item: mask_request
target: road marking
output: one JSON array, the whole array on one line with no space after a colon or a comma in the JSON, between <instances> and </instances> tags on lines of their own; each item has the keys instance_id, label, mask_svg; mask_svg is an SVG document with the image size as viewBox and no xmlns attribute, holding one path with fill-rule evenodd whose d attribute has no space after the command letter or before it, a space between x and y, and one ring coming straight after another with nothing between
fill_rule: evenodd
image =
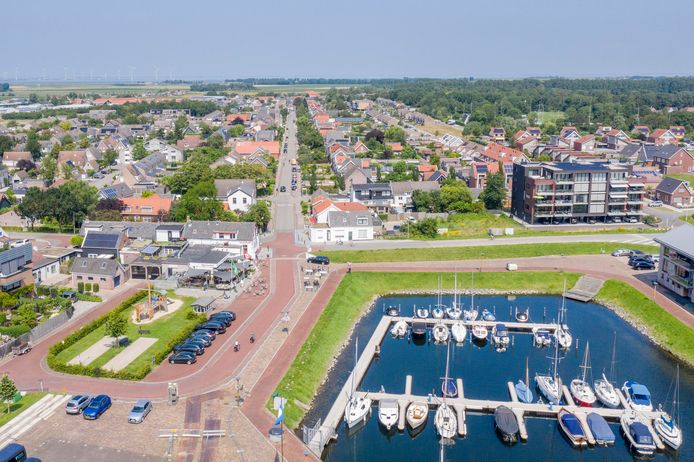
<instances>
[{"instance_id":1,"label":"road marking","mask_svg":"<svg viewBox=\"0 0 694 462\"><path fill-rule=\"evenodd\" d=\"M46 420L60 407L72 397L69 395L59 395L47 394L0 429L0 448L11 441L15 441L28 431L41 420Z\"/></svg>"}]
</instances>

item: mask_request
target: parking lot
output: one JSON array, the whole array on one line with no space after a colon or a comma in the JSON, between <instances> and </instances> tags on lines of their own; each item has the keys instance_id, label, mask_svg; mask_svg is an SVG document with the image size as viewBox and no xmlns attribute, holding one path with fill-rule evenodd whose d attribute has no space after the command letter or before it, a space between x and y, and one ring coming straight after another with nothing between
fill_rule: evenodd
<instances>
[{"instance_id":1,"label":"parking lot","mask_svg":"<svg viewBox=\"0 0 694 462\"><path fill-rule=\"evenodd\" d=\"M115 402L98 420L90 421L84 420L81 415L68 415L60 408L49 418L36 424L31 431L21 437L18 442L26 446L30 454L43 460L52 462L73 461L118 462L126 460L149 461L161 461L168 445L168 439L158 437L162 430L180 429L183 425L183 410L186 406L180 403L175 406L170 406L165 403L155 403L153 410L142 424L129 424L126 419L134 403Z\"/></svg>"}]
</instances>

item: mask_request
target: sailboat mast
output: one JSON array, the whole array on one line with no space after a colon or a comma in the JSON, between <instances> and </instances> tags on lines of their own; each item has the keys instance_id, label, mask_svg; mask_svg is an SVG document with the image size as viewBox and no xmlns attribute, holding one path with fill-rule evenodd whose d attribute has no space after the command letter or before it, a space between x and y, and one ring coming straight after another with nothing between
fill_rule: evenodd
<instances>
[{"instance_id":1,"label":"sailboat mast","mask_svg":"<svg viewBox=\"0 0 694 462\"><path fill-rule=\"evenodd\" d=\"M355 341L355 355L354 368L351 375L352 375L352 379L351 390L350 400L353 398L355 390L355 380L356 370L358 359L358 337Z\"/></svg>"},{"instance_id":2,"label":"sailboat mast","mask_svg":"<svg viewBox=\"0 0 694 462\"><path fill-rule=\"evenodd\" d=\"M557 377L557 373L558 355L558 342L555 341L555 352L553 360L553 378L556 382Z\"/></svg>"},{"instance_id":3,"label":"sailboat mast","mask_svg":"<svg viewBox=\"0 0 694 462\"><path fill-rule=\"evenodd\" d=\"M474 308L474 272L472 272L472 278L471 297L471 303L470 310L473 310Z\"/></svg>"},{"instance_id":4,"label":"sailboat mast","mask_svg":"<svg viewBox=\"0 0 694 462\"><path fill-rule=\"evenodd\" d=\"M457 270L454 274L454 286L453 303L452 305L454 309L455 308L457 307Z\"/></svg>"},{"instance_id":5,"label":"sailboat mast","mask_svg":"<svg viewBox=\"0 0 694 462\"><path fill-rule=\"evenodd\" d=\"M526 360L525 379L525 383L526 387L529 387L529 369L528 358L526 355Z\"/></svg>"},{"instance_id":6,"label":"sailboat mast","mask_svg":"<svg viewBox=\"0 0 694 462\"><path fill-rule=\"evenodd\" d=\"M614 381L614 375L615 371L614 370L615 366L616 354L616 330L613 334L613 345L611 361L610 370L610 376L609 378L610 382Z\"/></svg>"},{"instance_id":7,"label":"sailboat mast","mask_svg":"<svg viewBox=\"0 0 694 462\"><path fill-rule=\"evenodd\" d=\"M447 342L447 351L446 364L443 390L444 388L443 396L443 400L445 403L445 399L448 391L448 384L449 364L450 342L451 341Z\"/></svg>"}]
</instances>

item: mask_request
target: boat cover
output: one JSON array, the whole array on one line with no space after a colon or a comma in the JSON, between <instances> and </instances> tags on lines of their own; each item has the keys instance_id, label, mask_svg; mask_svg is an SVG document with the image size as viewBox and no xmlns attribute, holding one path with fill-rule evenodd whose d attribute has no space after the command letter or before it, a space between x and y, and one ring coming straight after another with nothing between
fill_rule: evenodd
<instances>
[{"instance_id":1,"label":"boat cover","mask_svg":"<svg viewBox=\"0 0 694 462\"><path fill-rule=\"evenodd\" d=\"M499 336L506 336L508 335L508 331L506 326L503 324L497 324L495 328L496 335Z\"/></svg>"},{"instance_id":2,"label":"boat cover","mask_svg":"<svg viewBox=\"0 0 694 462\"><path fill-rule=\"evenodd\" d=\"M575 415L568 413L561 415L562 422L564 426L572 435L579 436L584 436L583 430L579 421Z\"/></svg>"},{"instance_id":3,"label":"boat cover","mask_svg":"<svg viewBox=\"0 0 694 462\"><path fill-rule=\"evenodd\" d=\"M506 434L511 435L518 433L519 429L518 425L517 420L513 412L508 407L504 406L499 406L495 411L494 418L495 416L495 424L500 431Z\"/></svg>"},{"instance_id":4,"label":"boat cover","mask_svg":"<svg viewBox=\"0 0 694 462\"><path fill-rule=\"evenodd\" d=\"M643 423L639 422L633 422L630 426L630 432L632 437L637 444L649 445L653 444L652 436L649 430Z\"/></svg>"},{"instance_id":5,"label":"boat cover","mask_svg":"<svg viewBox=\"0 0 694 462\"><path fill-rule=\"evenodd\" d=\"M550 334L548 330L547 330L542 329L537 331L537 335L540 337L546 338L550 337Z\"/></svg>"},{"instance_id":6,"label":"boat cover","mask_svg":"<svg viewBox=\"0 0 694 462\"><path fill-rule=\"evenodd\" d=\"M424 333L426 330L426 324L424 323L418 322L414 322L412 325L412 329L413 333L418 334Z\"/></svg>"},{"instance_id":7,"label":"boat cover","mask_svg":"<svg viewBox=\"0 0 694 462\"><path fill-rule=\"evenodd\" d=\"M611 442L615 442L615 436L613 432L604 418L598 414L593 412L588 414L587 419L588 425L596 440L600 441Z\"/></svg>"},{"instance_id":8,"label":"boat cover","mask_svg":"<svg viewBox=\"0 0 694 462\"><path fill-rule=\"evenodd\" d=\"M642 405L649 405L651 402L650 397L650 393L646 386L642 385L638 383L628 383L627 385L630 391L631 398L635 404Z\"/></svg>"}]
</instances>

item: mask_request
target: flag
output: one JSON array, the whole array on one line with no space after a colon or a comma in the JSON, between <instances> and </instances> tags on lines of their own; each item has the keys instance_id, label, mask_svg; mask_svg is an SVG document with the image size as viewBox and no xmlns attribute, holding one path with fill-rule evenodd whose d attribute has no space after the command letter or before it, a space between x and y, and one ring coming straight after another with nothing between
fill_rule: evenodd
<instances>
[{"instance_id":1,"label":"flag","mask_svg":"<svg viewBox=\"0 0 694 462\"><path fill-rule=\"evenodd\" d=\"M276 419L274 425L280 425L284 419L284 404L281 404L278 410L278 414Z\"/></svg>"}]
</instances>

